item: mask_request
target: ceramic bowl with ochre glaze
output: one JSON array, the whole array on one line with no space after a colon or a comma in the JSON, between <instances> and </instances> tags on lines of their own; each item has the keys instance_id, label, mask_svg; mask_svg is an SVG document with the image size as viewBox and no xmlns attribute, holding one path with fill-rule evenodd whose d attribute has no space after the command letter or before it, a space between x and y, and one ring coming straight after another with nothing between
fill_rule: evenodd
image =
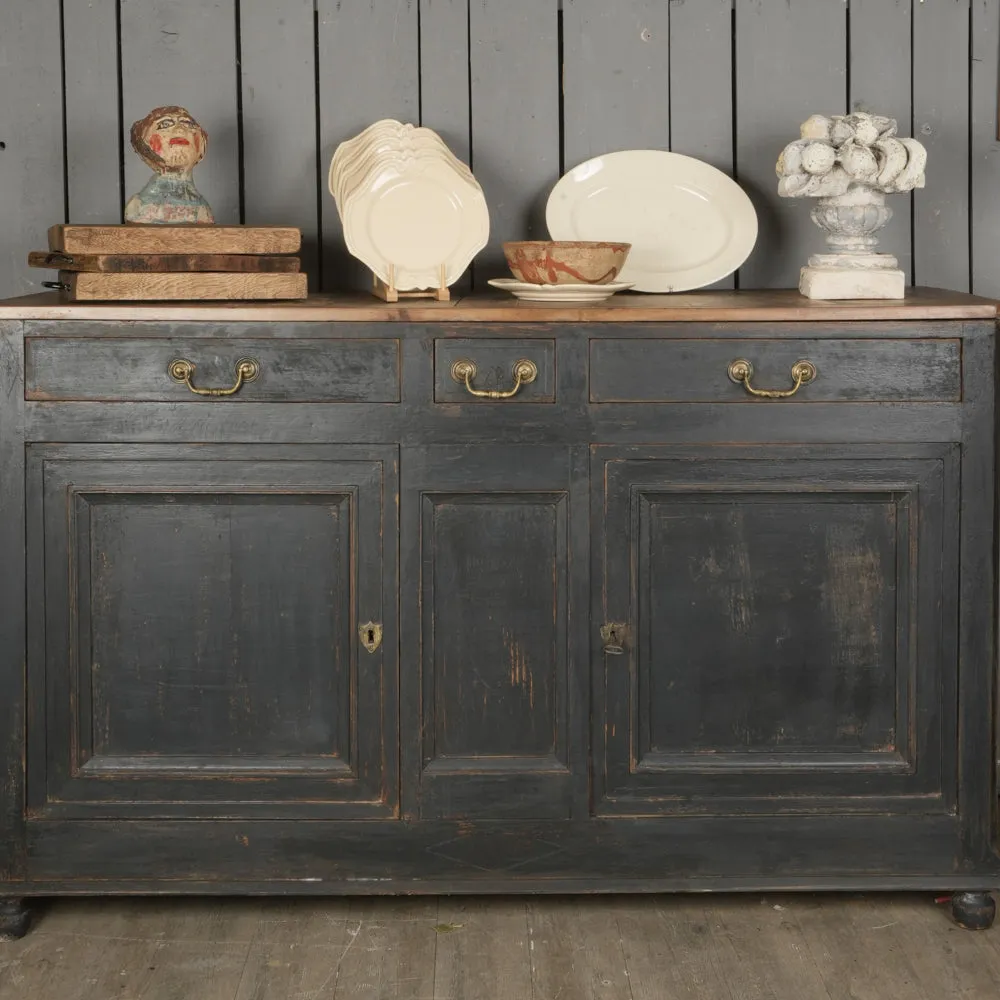
<instances>
[{"instance_id":1,"label":"ceramic bowl with ochre glaze","mask_svg":"<svg viewBox=\"0 0 1000 1000\"><path fill-rule=\"evenodd\" d=\"M616 281L631 248L630 243L580 241L519 241L503 243L503 249L510 269L516 279L523 282L542 285L579 284L606 284Z\"/></svg>"}]
</instances>

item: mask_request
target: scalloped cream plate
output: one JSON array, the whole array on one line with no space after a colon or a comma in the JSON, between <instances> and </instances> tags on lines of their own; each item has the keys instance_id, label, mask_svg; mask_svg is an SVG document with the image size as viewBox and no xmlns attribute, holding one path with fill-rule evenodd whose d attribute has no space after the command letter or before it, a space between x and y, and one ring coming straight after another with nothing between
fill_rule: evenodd
<instances>
[{"instance_id":1,"label":"scalloped cream plate","mask_svg":"<svg viewBox=\"0 0 1000 1000\"><path fill-rule=\"evenodd\" d=\"M348 250L370 268L383 283L401 291L434 288L454 283L489 239L489 215L483 191L466 165L458 160L435 131L384 118L338 146L331 161L327 182L336 204Z\"/></svg>"},{"instance_id":2,"label":"scalloped cream plate","mask_svg":"<svg viewBox=\"0 0 1000 1000\"><path fill-rule=\"evenodd\" d=\"M339 208L348 193L364 181L365 174L382 163L414 156L438 155L444 158L468 181L475 183L474 178L467 166L458 159L435 132L425 127L403 126L390 119L367 129L368 135L341 144L336 151L330 167L328 186Z\"/></svg>"},{"instance_id":3,"label":"scalloped cream plate","mask_svg":"<svg viewBox=\"0 0 1000 1000\"><path fill-rule=\"evenodd\" d=\"M606 154L584 162L563 176L553 188L546 206L546 222L552 240L625 241L633 245L619 278L639 291L662 293L683 291L703 287L732 274L748 258L756 242L758 227L756 212L748 196L730 177L711 165L691 157L659 150L629 150Z\"/></svg>"},{"instance_id":4,"label":"scalloped cream plate","mask_svg":"<svg viewBox=\"0 0 1000 1000\"><path fill-rule=\"evenodd\" d=\"M512 279L498 278L487 281L490 286L510 292L518 299L537 302L565 302L588 303L604 301L617 292L626 290L632 287L631 283L619 282L600 284L573 284L545 285L523 282Z\"/></svg>"}]
</instances>

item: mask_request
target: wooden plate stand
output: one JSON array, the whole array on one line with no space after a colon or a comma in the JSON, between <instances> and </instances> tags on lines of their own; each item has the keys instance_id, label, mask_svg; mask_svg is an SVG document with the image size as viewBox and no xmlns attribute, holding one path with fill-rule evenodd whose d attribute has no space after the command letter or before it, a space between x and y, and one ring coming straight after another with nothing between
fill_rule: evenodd
<instances>
[{"instance_id":1,"label":"wooden plate stand","mask_svg":"<svg viewBox=\"0 0 1000 1000\"><path fill-rule=\"evenodd\" d=\"M441 264L439 270L439 284L437 288L401 291L395 288L394 282L395 268L391 263L388 267L389 282L385 283L377 275L373 274L373 294L385 301L391 303L397 302L402 298L432 298L438 301L450 301L450 292L446 282L445 264Z\"/></svg>"}]
</instances>

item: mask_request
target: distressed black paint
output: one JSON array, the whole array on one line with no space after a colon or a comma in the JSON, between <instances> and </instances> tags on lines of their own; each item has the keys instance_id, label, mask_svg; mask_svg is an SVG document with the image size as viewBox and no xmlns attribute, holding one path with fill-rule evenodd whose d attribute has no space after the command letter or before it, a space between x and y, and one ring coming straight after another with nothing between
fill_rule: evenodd
<instances>
[{"instance_id":1,"label":"distressed black paint","mask_svg":"<svg viewBox=\"0 0 1000 1000\"><path fill-rule=\"evenodd\" d=\"M0 531L13 558L0 582L4 735L0 789L0 895L65 891L327 892L616 889L932 887L978 891L1000 882L993 824L993 323L943 319L875 322L618 324L534 323L528 310L517 324L306 323L29 322L31 382L25 392L22 323L5 323L0 388ZM151 381L176 349L221 365L248 343L273 365L267 396L192 405ZM724 362L745 353L768 374L802 355L819 358L816 391L795 401L752 401L724 375ZM446 373L459 352L504 371L527 355L541 375L520 402L471 401ZM624 656L604 656L599 626L625 622ZM357 628L368 619L385 627L377 653L361 649Z\"/></svg>"}]
</instances>

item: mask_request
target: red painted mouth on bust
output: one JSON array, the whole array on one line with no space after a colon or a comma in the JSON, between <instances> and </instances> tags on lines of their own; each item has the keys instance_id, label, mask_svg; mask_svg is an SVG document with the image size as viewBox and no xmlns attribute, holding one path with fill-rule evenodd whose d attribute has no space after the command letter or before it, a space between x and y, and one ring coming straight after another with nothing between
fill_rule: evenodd
<instances>
[{"instance_id":1,"label":"red painted mouth on bust","mask_svg":"<svg viewBox=\"0 0 1000 1000\"><path fill-rule=\"evenodd\" d=\"M174 137L169 140L169 145L190 145L189 140L179 137Z\"/></svg>"}]
</instances>

